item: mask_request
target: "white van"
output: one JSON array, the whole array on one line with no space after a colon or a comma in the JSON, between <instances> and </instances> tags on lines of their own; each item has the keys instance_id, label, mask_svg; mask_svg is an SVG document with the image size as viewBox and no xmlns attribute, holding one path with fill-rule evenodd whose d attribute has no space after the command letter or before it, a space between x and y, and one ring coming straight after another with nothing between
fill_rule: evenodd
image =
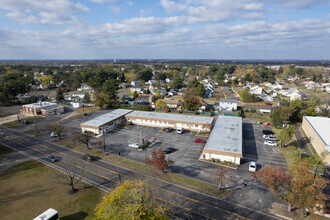
<instances>
[{"instance_id":1,"label":"white van","mask_svg":"<svg viewBox=\"0 0 330 220\"><path fill-rule=\"evenodd\" d=\"M58 212L54 209L50 208L35 218L33 219L36 220L59 220L59 217Z\"/></svg>"},{"instance_id":2,"label":"white van","mask_svg":"<svg viewBox=\"0 0 330 220\"><path fill-rule=\"evenodd\" d=\"M177 133L182 134L184 130L182 127L178 127L177 129Z\"/></svg>"}]
</instances>

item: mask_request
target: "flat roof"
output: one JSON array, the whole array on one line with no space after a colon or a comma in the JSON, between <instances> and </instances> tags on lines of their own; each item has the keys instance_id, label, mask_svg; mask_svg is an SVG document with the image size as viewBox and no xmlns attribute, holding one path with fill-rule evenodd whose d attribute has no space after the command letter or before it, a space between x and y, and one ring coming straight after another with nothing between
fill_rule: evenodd
<instances>
[{"instance_id":1,"label":"flat roof","mask_svg":"<svg viewBox=\"0 0 330 220\"><path fill-rule=\"evenodd\" d=\"M133 111L131 110L121 109L117 109L110 112L95 118L91 120L85 122L80 125L81 126L93 126L98 127L103 125L127 114Z\"/></svg>"},{"instance_id":2,"label":"flat roof","mask_svg":"<svg viewBox=\"0 0 330 220\"><path fill-rule=\"evenodd\" d=\"M51 102L36 102L38 103L33 103L24 105L22 106L29 107L34 107L32 108L38 107L42 107L49 106L58 105L57 103Z\"/></svg>"},{"instance_id":3,"label":"flat roof","mask_svg":"<svg viewBox=\"0 0 330 220\"><path fill-rule=\"evenodd\" d=\"M213 118L212 117L194 116L180 114L160 113L151 112L141 111L133 111L126 116L129 117L129 116L136 117L140 117L153 119L166 120L172 120L180 122L200 123L208 124L212 124L213 120Z\"/></svg>"},{"instance_id":4,"label":"flat roof","mask_svg":"<svg viewBox=\"0 0 330 220\"><path fill-rule=\"evenodd\" d=\"M327 146L330 146L330 118L324 117L318 117L308 116L304 116L309 123L314 129L319 136Z\"/></svg>"},{"instance_id":5,"label":"flat roof","mask_svg":"<svg viewBox=\"0 0 330 220\"><path fill-rule=\"evenodd\" d=\"M214 150L233 153L242 154L242 117L226 116L218 116L215 124L206 144L204 149Z\"/></svg>"}]
</instances>

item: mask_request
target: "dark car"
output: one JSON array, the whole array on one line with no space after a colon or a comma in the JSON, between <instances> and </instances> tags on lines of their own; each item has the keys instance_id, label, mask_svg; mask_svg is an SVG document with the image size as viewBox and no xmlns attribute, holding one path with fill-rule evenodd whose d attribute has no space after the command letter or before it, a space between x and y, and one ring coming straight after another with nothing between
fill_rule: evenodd
<instances>
[{"instance_id":1,"label":"dark car","mask_svg":"<svg viewBox=\"0 0 330 220\"><path fill-rule=\"evenodd\" d=\"M270 130L264 130L262 131L264 135L269 135L274 134L274 132Z\"/></svg>"},{"instance_id":2,"label":"dark car","mask_svg":"<svg viewBox=\"0 0 330 220\"><path fill-rule=\"evenodd\" d=\"M206 141L202 139L198 138L197 137L194 141L194 142L199 143L206 143Z\"/></svg>"},{"instance_id":3,"label":"dark car","mask_svg":"<svg viewBox=\"0 0 330 220\"><path fill-rule=\"evenodd\" d=\"M30 122L26 120L22 120L21 123L24 124L29 124Z\"/></svg>"},{"instance_id":4,"label":"dark car","mask_svg":"<svg viewBox=\"0 0 330 220\"><path fill-rule=\"evenodd\" d=\"M85 160L91 161L95 160L95 157L91 155L87 154L86 154L82 156L82 159Z\"/></svg>"},{"instance_id":5,"label":"dark car","mask_svg":"<svg viewBox=\"0 0 330 220\"><path fill-rule=\"evenodd\" d=\"M47 160L50 160L48 161L55 162L59 160L53 155L49 155L47 156Z\"/></svg>"},{"instance_id":6,"label":"dark car","mask_svg":"<svg viewBox=\"0 0 330 220\"><path fill-rule=\"evenodd\" d=\"M171 147L170 147L168 149L167 147L164 151L163 150L164 154L169 154L176 151L176 149Z\"/></svg>"},{"instance_id":7,"label":"dark car","mask_svg":"<svg viewBox=\"0 0 330 220\"><path fill-rule=\"evenodd\" d=\"M166 129L165 127L165 132L171 132L172 130L172 128L171 127L167 127Z\"/></svg>"}]
</instances>

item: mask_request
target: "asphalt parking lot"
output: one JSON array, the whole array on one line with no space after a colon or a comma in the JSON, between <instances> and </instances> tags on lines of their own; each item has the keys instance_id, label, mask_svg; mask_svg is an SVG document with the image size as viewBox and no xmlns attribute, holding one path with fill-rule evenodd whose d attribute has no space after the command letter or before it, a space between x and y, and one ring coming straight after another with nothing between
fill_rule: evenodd
<instances>
[{"instance_id":1,"label":"asphalt parking lot","mask_svg":"<svg viewBox=\"0 0 330 220\"><path fill-rule=\"evenodd\" d=\"M172 159L175 163L170 168L171 171L182 174L202 180L216 183L217 181L211 173L217 165L198 160L205 144L201 143L195 143L193 139L198 138L207 140L207 137L202 137L196 136L196 132L186 131L182 134L178 134L174 129L170 132L161 132L160 128L134 125L127 128L118 127L106 134L106 141L107 151L112 154L119 154L123 157L144 163L146 156L151 155L152 151L160 147L164 150L168 147L173 147L177 149L176 151L167 155L167 157ZM229 170L230 181L226 184L233 185L244 180L248 180L252 178L248 168L248 163L255 160L259 169L267 164L274 166L280 166L285 167L285 160L283 156L276 147L264 145L264 142L262 130L270 128L244 120L243 123L243 156L241 164L237 170ZM109 111L97 111L88 115L66 121L63 125L69 128L68 130L76 132L81 132L79 125L84 122L103 114ZM128 147L128 144L137 143L141 143L141 139L148 140L152 138L157 138L145 151L141 151ZM103 137L91 139L91 142L103 141ZM103 146L98 147L103 150Z\"/></svg>"}]
</instances>

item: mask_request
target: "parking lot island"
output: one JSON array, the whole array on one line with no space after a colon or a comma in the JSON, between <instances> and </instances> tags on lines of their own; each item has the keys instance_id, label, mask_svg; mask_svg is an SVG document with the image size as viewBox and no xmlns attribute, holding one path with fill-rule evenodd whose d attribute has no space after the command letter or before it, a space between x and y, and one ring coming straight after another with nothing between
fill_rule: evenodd
<instances>
[{"instance_id":1,"label":"parking lot island","mask_svg":"<svg viewBox=\"0 0 330 220\"><path fill-rule=\"evenodd\" d=\"M225 161L234 163L239 165L240 161L243 156L242 151L242 117L224 116L218 116L213 129L199 159L205 160L209 160L216 159L225 162Z\"/></svg>"}]
</instances>

